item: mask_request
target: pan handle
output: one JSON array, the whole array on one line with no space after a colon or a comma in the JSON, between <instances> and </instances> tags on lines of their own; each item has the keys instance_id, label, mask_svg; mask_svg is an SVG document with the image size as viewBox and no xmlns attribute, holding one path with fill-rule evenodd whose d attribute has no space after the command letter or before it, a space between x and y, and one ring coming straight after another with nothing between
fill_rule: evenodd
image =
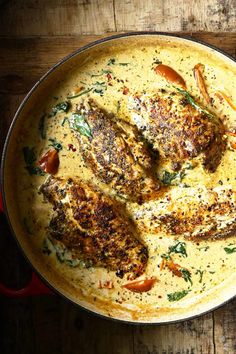
<instances>
[{"instance_id":1,"label":"pan handle","mask_svg":"<svg viewBox=\"0 0 236 354\"><path fill-rule=\"evenodd\" d=\"M54 294L40 279L33 271L32 274L31 280L24 288L17 290L9 288L0 282L0 294L9 297L22 297L39 295L43 295L48 294L52 295ZM1 192L0 194L0 213L4 213Z\"/></svg>"},{"instance_id":2,"label":"pan handle","mask_svg":"<svg viewBox=\"0 0 236 354\"><path fill-rule=\"evenodd\" d=\"M9 288L1 283L0 284L0 294L4 295L8 297L12 297L16 298L23 297L41 295L52 295L54 294L49 288L44 285L37 275L33 272L32 271L32 276L31 280L27 285L27 286L21 289L17 290Z\"/></svg>"}]
</instances>

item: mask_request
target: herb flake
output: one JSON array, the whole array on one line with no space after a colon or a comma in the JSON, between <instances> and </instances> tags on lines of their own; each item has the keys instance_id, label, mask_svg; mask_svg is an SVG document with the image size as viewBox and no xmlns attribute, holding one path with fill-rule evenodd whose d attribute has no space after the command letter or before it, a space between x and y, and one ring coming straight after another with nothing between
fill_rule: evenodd
<instances>
[{"instance_id":1,"label":"herb flake","mask_svg":"<svg viewBox=\"0 0 236 354\"><path fill-rule=\"evenodd\" d=\"M168 294L167 293L167 297L170 302L178 301L187 295L190 291L191 290L184 290L176 292Z\"/></svg>"},{"instance_id":2,"label":"herb flake","mask_svg":"<svg viewBox=\"0 0 236 354\"><path fill-rule=\"evenodd\" d=\"M182 274L183 279L187 282L189 282L192 286L193 284L191 277L191 274L187 269L183 268L180 269L180 270Z\"/></svg>"},{"instance_id":3,"label":"herb flake","mask_svg":"<svg viewBox=\"0 0 236 354\"><path fill-rule=\"evenodd\" d=\"M177 91L184 95L187 100L192 106L193 107L200 112L205 114L207 116L211 118L215 118L213 114L209 112L209 111L198 104L190 94L190 93L185 90L181 89L182 88L176 87L174 86Z\"/></svg>"},{"instance_id":4,"label":"herb flake","mask_svg":"<svg viewBox=\"0 0 236 354\"><path fill-rule=\"evenodd\" d=\"M31 176L32 175L41 175L41 176L45 175L44 171L43 171L37 166L35 166L36 158L34 147L31 148L27 146L26 146L22 148L24 159L26 165L25 167Z\"/></svg>"},{"instance_id":5,"label":"herb flake","mask_svg":"<svg viewBox=\"0 0 236 354\"><path fill-rule=\"evenodd\" d=\"M103 76L101 75L108 74L112 74L112 71L108 69L104 70L103 68L100 73L96 74L91 74L91 78L96 77Z\"/></svg>"},{"instance_id":6,"label":"herb flake","mask_svg":"<svg viewBox=\"0 0 236 354\"><path fill-rule=\"evenodd\" d=\"M171 253L175 253L180 254L184 257L187 257L186 244L185 242L180 242L180 241L178 242L174 245L169 247L169 254Z\"/></svg>"},{"instance_id":7,"label":"herb flake","mask_svg":"<svg viewBox=\"0 0 236 354\"><path fill-rule=\"evenodd\" d=\"M204 271L199 269L197 269L196 274L199 274L199 283L202 283L203 275Z\"/></svg>"},{"instance_id":8,"label":"herb flake","mask_svg":"<svg viewBox=\"0 0 236 354\"><path fill-rule=\"evenodd\" d=\"M79 93L75 95L73 95L67 96L67 99L74 99L90 92L91 90L92 92L92 88L89 88L85 90L80 92L81 93Z\"/></svg>"},{"instance_id":9,"label":"herb flake","mask_svg":"<svg viewBox=\"0 0 236 354\"><path fill-rule=\"evenodd\" d=\"M224 250L227 254L231 254L236 252L236 247L231 248L229 247L225 247Z\"/></svg>"},{"instance_id":10,"label":"herb flake","mask_svg":"<svg viewBox=\"0 0 236 354\"><path fill-rule=\"evenodd\" d=\"M73 113L69 119L69 124L72 129L79 132L80 134L85 136L89 138L92 138L92 133L89 125L86 120L85 116L82 114L77 113Z\"/></svg>"},{"instance_id":11,"label":"herb flake","mask_svg":"<svg viewBox=\"0 0 236 354\"><path fill-rule=\"evenodd\" d=\"M186 174L184 170L182 170L179 172L171 172L164 170L161 180L164 185L172 185L172 181L178 178L181 182L183 178L184 178Z\"/></svg>"},{"instance_id":12,"label":"herb flake","mask_svg":"<svg viewBox=\"0 0 236 354\"><path fill-rule=\"evenodd\" d=\"M53 138L49 138L49 141L52 143L48 145L54 147L54 149L58 151L58 152L63 149L62 144L57 141L57 140Z\"/></svg>"},{"instance_id":13,"label":"herb flake","mask_svg":"<svg viewBox=\"0 0 236 354\"><path fill-rule=\"evenodd\" d=\"M107 65L110 66L111 65L115 65L116 59L114 58L110 58L108 61Z\"/></svg>"},{"instance_id":14,"label":"herb flake","mask_svg":"<svg viewBox=\"0 0 236 354\"><path fill-rule=\"evenodd\" d=\"M40 119L39 122L38 128L40 133L40 135L42 139L46 139L45 123L46 114L43 114Z\"/></svg>"},{"instance_id":15,"label":"herb flake","mask_svg":"<svg viewBox=\"0 0 236 354\"><path fill-rule=\"evenodd\" d=\"M61 102L56 105L52 108L52 113L54 116L58 113L63 112L67 113L69 109L70 105L69 102L65 101L66 102Z\"/></svg>"}]
</instances>

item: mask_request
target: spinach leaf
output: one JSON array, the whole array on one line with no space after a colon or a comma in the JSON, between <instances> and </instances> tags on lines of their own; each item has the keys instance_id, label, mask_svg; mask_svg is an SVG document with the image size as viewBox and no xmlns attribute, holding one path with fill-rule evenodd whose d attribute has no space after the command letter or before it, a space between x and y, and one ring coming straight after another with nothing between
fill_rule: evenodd
<instances>
[{"instance_id":1,"label":"spinach leaf","mask_svg":"<svg viewBox=\"0 0 236 354\"><path fill-rule=\"evenodd\" d=\"M229 247L225 247L224 249L227 254L231 254L236 252L236 247L231 248Z\"/></svg>"},{"instance_id":2,"label":"spinach leaf","mask_svg":"<svg viewBox=\"0 0 236 354\"><path fill-rule=\"evenodd\" d=\"M179 92L185 96L187 100L192 106L193 107L200 112L204 113L206 115L211 118L215 118L215 116L206 109L199 105L190 94L186 91L178 87L176 87L174 86L178 92Z\"/></svg>"},{"instance_id":3,"label":"spinach leaf","mask_svg":"<svg viewBox=\"0 0 236 354\"><path fill-rule=\"evenodd\" d=\"M174 245L169 247L169 254L172 253L178 253L183 255L183 257L187 257L186 247L186 243L184 242L180 242L180 241L178 242Z\"/></svg>"},{"instance_id":4,"label":"spinach leaf","mask_svg":"<svg viewBox=\"0 0 236 354\"><path fill-rule=\"evenodd\" d=\"M71 96L67 96L67 99L73 99L81 96L88 93L93 89L91 88L89 88L75 95Z\"/></svg>"},{"instance_id":5,"label":"spinach leaf","mask_svg":"<svg viewBox=\"0 0 236 354\"><path fill-rule=\"evenodd\" d=\"M170 172L165 170L163 173L162 178L161 180L164 185L171 185L171 182L177 177L178 173L176 172L170 173Z\"/></svg>"},{"instance_id":6,"label":"spinach leaf","mask_svg":"<svg viewBox=\"0 0 236 354\"><path fill-rule=\"evenodd\" d=\"M48 237L44 239L42 247L42 251L43 253L48 255L53 254L56 256L60 263L64 263L70 266L71 267L75 267L79 266L82 268L88 268L92 266L93 265L92 261L88 260L83 261L77 258L73 258L73 256L69 250L63 245L58 243L55 243Z\"/></svg>"},{"instance_id":7,"label":"spinach leaf","mask_svg":"<svg viewBox=\"0 0 236 354\"><path fill-rule=\"evenodd\" d=\"M171 260L171 258L170 254L163 254L162 253L161 258L168 260Z\"/></svg>"},{"instance_id":8,"label":"spinach leaf","mask_svg":"<svg viewBox=\"0 0 236 354\"><path fill-rule=\"evenodd\" d=\"M85 136L89 138L92 138L92 133L89 125L86 120L85 116L82 114L77 113L73 113L69 119L70 128L74 129L74 130L79 132L80 134Z\"/></svg>"},{"instance_id":9,"label":"spinach leaf","mask_svg":"<svg viewBox=\"0 0 236 354\"><path fill-rule=\"evenodd\" d=\"M49 138L49 141L52 143L48 145L54 147L54 149L58 151L58 152L63 149L62 145L57 140L53 138Z\"/></svg>"},{"instance_id":10,"label":"spinach leaf","mask_svg":"<svg viewBox=\"0 0 236 354\"><path fill-rule=\"evenodd\" d=\"M191 277L191 273L186 269L185 268L181 268L180 270L182 274L183 278L186 282L190 282L191 285L193 285Z\"/></svg>"},{"instance_id":11,"label":"spinach leaf","mask_svg":"<svg viewBox=\"0 0 236 354\"><path fill-rule=\"evenodd\" d=\"M105 90L107 89L106 82L98 82L98 81L93 84L94 85L93 92L97 93L101 95L105 94L104 93L104 89Z\"/></svg>"},{"instance_id":12,"label":"spinach leaf","mask_svg":"<svg viewBox=\"0 0 236 354\"><path fill-rule=\"evenodd\" d=\"M38 127L40 134L40 135L42 139L46 139L45 123L46 114L45 114L41 116Z\"/></svg>"},{"instance_id":13,"label":"spinach leaf","mask_svg":"<svg viewBox=\"0 0 236 354\"><path fill-rule=\"evenodd\" d=\"M179 172L172 172L174 173L165 170L163 173L161 180L164 185L171 185L173 180L174 180L178 178L181 182L182 180L185 176L186 175L184 170L183 170Z\"/></svg>"},{"instance_id":14,"label":"spinach leaf","mask_svg":"<svg viewBox=\"0 0 236 354\"><path fill-rule=\"evenodd\" d=\"M191 290L183 290L181 291L168 294L167 295L168 300L171 302L178 301L187 295L190 291Z\"/></svg>"},{"instance_id":15,"label":"spinach leaf","mask_svg":"<svg viewBox=\"0 0 236 354\"><path fill-rule=\"evenodd\" d=\"M110 65L114 65L116 61L116 59L114 58L110 58L108 61L107 65L110 66Z\"/></svg>"},{"instance_id":16,"label":"spinach leaf","mask_svg":"<svg viewBox=\"0 0 236 354\"><path fill-rule=\"evenodd\" d=\"M52 108L52 112L54 116L59 112L66 112L68 111L70 106L69 102L65 101L66 102L61 102L57 104L57 105Z\"/></svg>"},{"instance_id":17,"label":"spinach leaf","mask_svg":"<svg viewBox=\"0 0 236 354\"><path fill-rule=\"evenodd\" d=\"M35 152L33 147L31 148L27 146L26 146L24 147L23 148L23 154L26 166L25 167L31 176L32 175L41 175L41 176L45 175L44 171L42 171L39 167L35 166L36 158Z\"/></svg>"}]
</instances>

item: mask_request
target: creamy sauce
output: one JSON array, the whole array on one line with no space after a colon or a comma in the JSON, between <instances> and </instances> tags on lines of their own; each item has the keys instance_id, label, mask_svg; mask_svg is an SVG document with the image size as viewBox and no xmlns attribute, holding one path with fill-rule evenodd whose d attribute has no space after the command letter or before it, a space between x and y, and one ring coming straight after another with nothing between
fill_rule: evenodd
<instances>
[{"instance_id":1,"label":"creamy sauce","mask_svg":"<svg viewBox=\"0 0 236 354\"><path fill-rule=\"evenodd\" d=\"M193 66L200 62L205 65L205 80L210 95L214 100L213 111L222 118L226 126L236 128L235 113L226 102L220 103L214 94L217 90L223 91L229 96L236 91L236 77L234 69L215 57L213 53L206 53L200 49L195 51L187 45L164 44L148 44L148 42L138 46L133 45L107 49L87 58L83 65L64 75L53 92L45 92L45 96L39 97L39 103L33 113L25 123L22 136L18 136L16 155L19 164L17 179L17 197L20 208L22 222L28 235L29 242L34 244L38 257L43 257L43 261L51 265L55 272L59 273L64 280L73 283L74 288L82 290L89 302L108 302L112 306L118 305L129 310L138 316L138 311L151 311L151 309L162 309L166 311L174 307L183 308L197 301L205 294L234 274L236 270L235 253L226 253L224 247L236 247L236 237L231 237L225 240L195 242L187 240L182 236L177 238L166 233L158 224L150 225L150 216L160 211L162 199L144 204L140 206L134 203L127 203L127 209L131 217L137 222L142 238L149 250L149 262L145 273L140 279L156 277L157 281L149 292L138 294L121 287L128 281L117 278L114 273L101 268L85 268L81 265L72 268L65 262L60 264L53 250L50 255L42 253L44 239L47 235L47 227L52 214L52 208L37 191L47 176L30 175L25 168L22 150L25 146L34 147L37 159L50 148L53 139L61 144L62 148L59 152L60 166L57 176L63 177L76 176L91 181L115 198L114 192L110 191L103 183L99 182L85 165L80 155L78 143L64 118L69 116L81 100L91 97L102 107L122 119L129 121L128 96L138 91L152 92L167 85L165 79L157 75L153 69L158 61L170 66L182 75L187 85L187 90L200 102L204 103L193 78ZM196 200L201 188L203 198L209 198L208 190L216 188L236 190L235 168L236 150L230 149L229 145L215 174L206 173L196 158L196 168L187 171L183 180L170 188L167 193L172 194L184 209L192 204L186 204L187 197ZM191 274L191 282L176 276L167 268L160 270L162 255L168 253L169 247L175 245L177 241L184 242L187 256L179 253L172 254L173 261L188 269ZM71 101L71 108L67 113L59 112L54 116L50 114L54 105L66 100ZM186 291L186 295L178 301L169 301L167 294ZM99 289L99 280L103 283L109 280L113 281L114 287L110 289ZM160 161L157 167L157 174L161 175L168 166L168 162ZM44 122L45 140L40 136L39 121L44 114ZM67 96L75 95L82 86L81 92L91 90L76 98L68 100ZM236 138L230 136L229 141L236 142ZM74 150L69 149L68 144L73 144ZM184 189L183 184L190 186Z\"/></svg>"}]
</instances>

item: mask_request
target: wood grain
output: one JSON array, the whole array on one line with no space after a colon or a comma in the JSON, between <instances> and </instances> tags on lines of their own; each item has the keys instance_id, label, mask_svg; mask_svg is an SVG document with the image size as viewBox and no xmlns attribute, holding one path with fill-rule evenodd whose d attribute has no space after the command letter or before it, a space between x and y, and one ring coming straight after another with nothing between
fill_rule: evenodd
<instances>
[{"instance_id":1,"label":"wood grain","mask_svg":"<svg viewBox=\"0 0 236 354\"><path fill-rule=\"evenodd\" d=\"M123 0L121 1L115 1L116 25L118 31L131 30L129 31L139 30L162 31L231 31L235 31L236 2L232 0L221 1L217 0L211 0L210 2L203 0L190 0L186 1L178 0L141 1L143 0L129 1Z\"/></svg>"},{"instance_id":2,"label":"wood grain","mask_svg":"<svg viewBox=\"0 0 236 354\"><path fill-rule=\"evenodd\" d=\"M0 144L3 139L9 126L18 105L20 101L42 75L46 73L51 67L68 54L73 52L82 46L99 39L107 36L105 35L99 36L91 35L89 36L73 36L33 37L21 37L17 39L10 37L0 37L0 105L4 107L2 115L2 132L0 140ZM205 42L216 46L231 55L236 57L236 33L186 32L185 35ZM181 32L176 32L176 34L181 34Z\"/></svg>"},{"instance_id":3,"label":"wood grain","mask_svg":"<svg viewBox=\"0 0 236 354\"><path fill-rule=\"evenodd\" d=\"M187 321L181 323L164 326L146 327L141 326L134 328L134 354L148 354L150 353L155 354L171 353L175 354L179 353L184 354L214 354L214 348L212 324L212 314L207 314L209 315L202 316L196 319Z\"/></svg>"},{"instance_id":4,"label":"wood grain","mask_svg":"<svg viewBox=\"0 0 236 354\"><path fill-rule=\"evenodd\" d=\"M33 85L45 72L62 58L84 45L104 37L91 35L92 36L70 36L36 37L22 37L17 39L10 37L0 37L0 52L5 54L0 56L0 93L17 95L26 93ZM236 33L219 33L221 34L212 33L186 32L185 35L205 42L214 45L228 53L234 56L236 55Z\"/></svg>"},{"instance_id":5,"label":"wood grain","mask_svg":"<svg viewBox=\"0 0 236 354\"><path fill-rule=\"evenodd\" d=\"M218 350L215 352L222 354L236 354L236 336L235 332L236 326L236 300L234 300L214 312L214 323L213 321L214 329L214 336L215 346Z\"/></svg>"},{"instance_id":6,"label":"wood grain","mask_svg":"<svg viewBox=\"0 0 236 354\"><path fill-rule=\"evenodd\" d=\"M140 0L61 0L57 1L53 0L43 0L39 1L33 0L20 0L16 1L5 1L2 6L2 14L0 24L0 33L3 35L16 35L20 36L35 35L68 35L91 34L100 34L117 31L135 31L139 30L164 31L235 31L236 4L235 0L213 0L209 1L201 0L196 1L192 0L185 1L181 0L148 0L144 1Z\"/></svg>"}]
</instances>

